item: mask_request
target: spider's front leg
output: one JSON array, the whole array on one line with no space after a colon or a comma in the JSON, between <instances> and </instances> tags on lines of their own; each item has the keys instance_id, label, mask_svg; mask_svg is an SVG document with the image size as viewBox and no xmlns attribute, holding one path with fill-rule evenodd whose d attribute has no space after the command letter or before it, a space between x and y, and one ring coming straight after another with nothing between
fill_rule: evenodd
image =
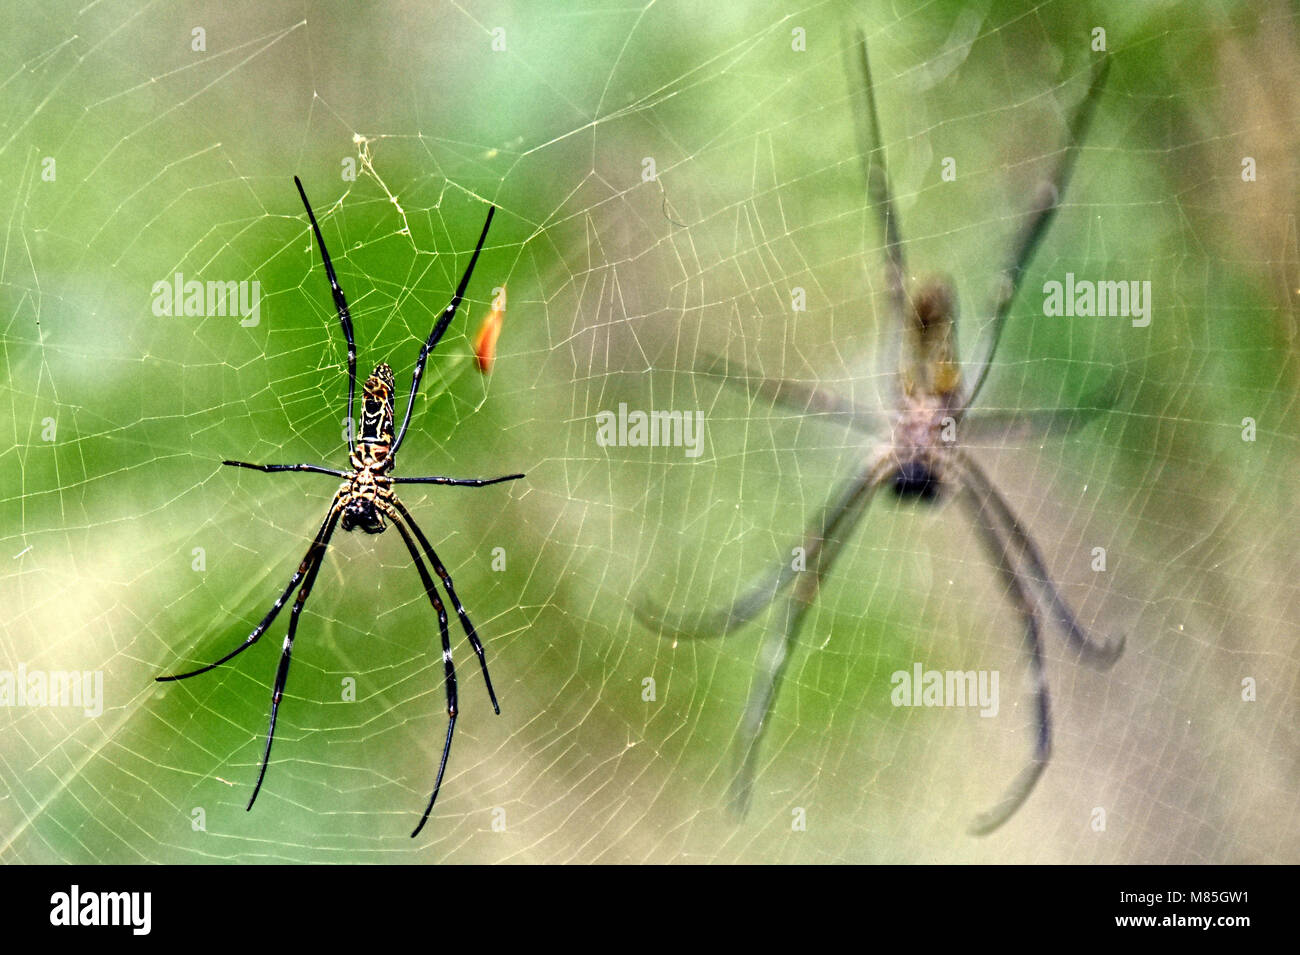
<instances>
[{"instance_id":1,"label":"spider's front leg","mask_svg":"<svg viewBox=\"0 0 1300 955\"><path fill-rule=\"evenodd\" d=\"M967 406L974 402L990 370L1007 319L1026 270L1053 219L1069 180L1110 68L1109 54L1104 54L1093 66L1089 89L1071 114L1065 147L1050 178L1039 186L1033 205L1023 220L1013 243L1009 260L1003 269L1000 282L991 305L992 320L982 338L976 356L971 363L970 385L962 405Z\"/></svg>"},{"instance_id":2,"label":"spider's front leg","mask_svg":"<svg viewBox=\"0 0 1300 955\"><path fill-rule=\"evenodd\" d=\"M347 345L349 386L347 413L347 421L353 422L356 379L356 349L352 321L345 296L339 284L319 226L300 179L295 175L294 181L306 210L322 256L323 263L331 289L332 296ZM349 433L349 449L355 449L355 436Z\"/></svg>"},{"instance_id":3,"label":"spider's front leg","mask_svg":"<svg viewBox=\"0 0 1300 955\"><path fill-rule=\"evenodd\" d=\"M491 225L496 210L496 206L490 206L477 244L466 269L450 301L438 318L428 338L422 347L413 372L408 402L401 426L392 447L391 455L395 457L403 442L410 424L416 396L428 357L439 342L449 326L465 294Z\"/></svg>"},{"instance_id":4,"label":"spider's front leg","mask_svg":"<svg viewBox=\"0 0 1300 955\"><path fill-rule=\"evenodd\" d=\"M901 327L908 311L905 287L906 266L900 220L892 198L882 133L876 103L865 33L858 28L853 47L845 47L846 58L850 61L856 56L862 82L853 86L854 118L870 203L879 221L886 252L886 283L894 322ZM851 76L853 72L851 61L848 72Z\"/></svg>"}]
</instances>

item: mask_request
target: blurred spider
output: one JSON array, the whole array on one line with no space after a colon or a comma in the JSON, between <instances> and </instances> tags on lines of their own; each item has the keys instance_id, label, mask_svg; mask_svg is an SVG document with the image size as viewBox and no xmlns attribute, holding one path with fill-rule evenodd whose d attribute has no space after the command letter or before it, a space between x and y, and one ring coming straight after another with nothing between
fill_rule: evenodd
<instances>
[{"instance_id":1,"label":"blurred spider","mask_svg":"<svg viewBox=\"0 0 1300 955\"><path fill-rule=\"evenodd\" d=\"M424 534L393 490L394 484L429 484L480 487L525 477L521 473L492 478L392 477L396 455L410 424L414 403L427 359L448 328L465 293L496 210L490 206L476 248L452 298L435 323L415 365L405 415L395 440L393 436L395 379L388 364L380 363L363 384L363 412L358 435L349 427L350 471L336 470L310 464L254 464L226 459L222 464L268 472L293 471L319 473L344 479L306 555L271 609L243 643L217 661L192 671L155 678L160 682L182 680L208 672L252 646L269 628L295 586L302 585L294 602L273 689L269 725L259 772L247 809L251 811L266 774L280 704L285 687L298 620L319 571L335 527L375 534L384 532L386 518L400 532L438 619L443 655L448 718L447 731L433 791L412 837L419 834L430 814L442 784L457 717L457 684L445 608L411 535L412 531L445 589L478 660L494 712L500 712L485 660L484 648L454 588L451 577ZM299 179L294 179L317 240L348 349L348 423L352 423L356 377L356 351L351 317L317 222Z\"/></svg>"},{"instance_id":2,"label":"blurred spider","mask_svg":"<svg viewBox=\"0 0 1300 955\"><path fill-rule=\"evenodd\" d=\"M964 385L958 363L955 323L956 299L948 278L928 278L906 291L903 241L888 182L865 37L859 32L856 45L863 84L853 94L869 198L886 242L886 290L892 319L902 330L895 410L888 421L827 390L741 372L750 391L801 411L830 415L876 435L888 426L890 436L872 449L858 472L808 527L803 540L806 571L787 566L723 610L696 621L644 608L637 612L648 622L663 620L669 628L683 633L724 634L748 622L793 583L762 656L763 664L749 697L739 733L739 768L732 786L733 807L743 816L750 801L759 743L803 620L845 542L880 488L889 487L900 499L932 503L956 495L968 509L1025 626L1025 643L1033 674L1036 709L1036 739L1032 756L996 805L976 818L970 831L985 835L1002 825L1026 799L1049 760L1051 741L1049 702L1039 634L1045 616L1057 623L1078 655L1101 668L1111 665L1123 649L1123 637L1108 643L1095 642L1079 624L1053 582L1037 548L983 470L958 446L957 434L967 439L1012 427L1032 429L1041 435L1065 432L1082 423L1089 414L1075 410L1011 416L967 412L983 385L1021 279L1057 208L1110 66L1104 57L1094 68L1089 88L1069 120L1069 137L1051 179L1041 185L1017 235L991 310L993 318L972 368L972 384Z\"/></svg>"}]
</instances>

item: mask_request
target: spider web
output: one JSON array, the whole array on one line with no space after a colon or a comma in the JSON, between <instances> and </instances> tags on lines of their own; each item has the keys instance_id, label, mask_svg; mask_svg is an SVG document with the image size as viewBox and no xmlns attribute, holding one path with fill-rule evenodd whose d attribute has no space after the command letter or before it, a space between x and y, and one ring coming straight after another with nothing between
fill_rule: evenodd
<instances>
[{"instance_id":1,"label":"spider web","mask_svg":"<svg viewBox=\"0 0 1300 955\"><path fill-rule=\"evenodd\" d=\"M109 3L11 17L0 73L4 394L12 436L0 461L1 669L101 672L104 709L0 706L0 857L9 862L504 861L1297 861L1297 480L1297 25L1293 6L1268 4L926 4L912 12L831 4L468 5ZM965 834L1027 759L1032 730L1020 625L991 563L956 505L919 509L881 498L852 537L806 622L766 729L749 817L728 814L736 732L775 613L720 639L664 638L634 618L637 602L685 610L719 607L777 565L871 446L861 432L748 394L738 368L815 383L868 404L886 395L880 237L865 197L842 47L853 25L865 30L911 272L951 274L959 294L962 353L971 354L1001 258L1087 84L1089 31L1102 25L1116 63L1063 206L1028 273L979 405L1007 411L1078 406L1118 371L1124 386L1115 404L1066 438L1013 438L972 448L1039 545L1066 598L1096 635L1127 634L1126 654L1104 674L1075 662L1052 629L1044 635L1055 728L1053 762L1019 815L991 838ZM493 717L468 645L452 623L462 711L441 798L420 840L407 839L430 790L446 722L436 623L398 535L337 534L301 623L266 785L248 814L286 612L259 645L209 675L163 687L153 677L216 659L245 638L301 559L336 485L331 478L222 469L222 458L344 465L345 349L291 177L302 175L354 312L361 375L385 359L403 380L466 261L489 201L501 207L462 311L430 363L398 473L528 476L490 489L412 488L402 496L448 566L485 642L503 713ZM1066 276L1152 282L1153 322L1039 316L1041 283ZM891 673L925 667L1001 672L1001 713L891 706ZM629 409L700 411L706 420L703 451L598 445L595 415ZM260 318L154 315L151 288L174 277L261 283ZM495 369L478 374L469 338L503 285L509 300Z\"/></svg>"}]
</instances>

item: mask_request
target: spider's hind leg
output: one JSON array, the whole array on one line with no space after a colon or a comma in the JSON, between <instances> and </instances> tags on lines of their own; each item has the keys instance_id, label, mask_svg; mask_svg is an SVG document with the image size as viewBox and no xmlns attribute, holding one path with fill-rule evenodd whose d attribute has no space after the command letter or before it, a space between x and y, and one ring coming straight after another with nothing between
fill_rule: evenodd
<instances>
[{"instance_id":1,"label":"spider's hind leg","mask_svg":"<svg viewBox=\"0 0 1300 955\"><path fill-rule=\"evenodd\" d=\"M419 526L398 498L394 496L391 502L392 506L414 533L447 593L468 640L479 661L489 698L495 713L500 716L500 709L488 669L484 647L463 605L457 595L452 578Z\"/></svg>"},{"instance_id":2,"label":"spider's hind leg","mask_svg":"<svg viewBox=\"0 0 1300 955\"><path fill-rule=\"evenodd\" d=\"M1034 543L1021 526L996 488L975 462L965 455L958 455L956 475L965 502L971 508L977 530L993 558L1026 625L1026 642L1034 675L1037 710L1037 740L1031 763L1023 769L998 805L976 818L971 830L973 834L987 834L1002 825L1026 799L1050 757L1050 715L1040 636L1043 613L1048 612L1062 628L1071 647L1085 660L1100 668L1111 666L1123 650L1123 636L1104 643L1093 639L1079 624L1052 581Z\"/></svg>"},{"instance_id":3,"label":"spider's hind leg","mask_svg":"<svg viewBox=\"0 0 1300 955\"><path fill-rule=\"evenodd\" d=\"M323 562L328 543L337 523L342 506L336 504L331 509L322 533L320 546L316 549L314 562L310 566L291 611L290 620L274 684L268 730L258 777L245 811L251 811L266 775L278 716L278 708L282 699L287 679L295 636L300 615Z\"/></svg>"},{"instance_id":4,"label":"spider's hind leg","mask_svg":"<svg viewBox=\"0 0 1300 955\"><path fill-rule=\"evenodd\" d=\"M764 642L759 670L747 701L739 733L738 769L730 791L732 809L737 817L743 817L748 811L757 764L759 745L804 619L845 543L863 517L875 493L883 485L892 466L886 455L876 458L851 486L851 491L837 505L818 536L809 540L806 552L807 569L794 575L794 584L783 604L779 621Z\"/></svg>"},{"instance_id":5,"label":"spider's hind leg","mask_svg":"<svg viewBox=\"0 0 1300 955\"><path fill-rule=\"evenodd\" d=\"M393 526L397 528L411 556L427 595L437 615L440 633L444 664L448 719L448 727L433 790L419 822L411 834L411 838L418 836L428 820L441 788L453 738L458 711L458 699L457 680L450 642L447 613L432 578L421 557L415 543L396 510L389 508L387 514Z\"/></svg>"},{"instance_id":6,"label":"spider's hind leg","mask_svg":"<svg viewBox=\"0 0 1300 955\"><path fill-rule=\"evenodd\" d=\"M967 456L961 455L961 474L989 510L990 519L1001 525L1008 547L1022 556L1028 566L1029 574L1022 574L1022 579L1039 588L1051 617L1060 625L1068 643L1084 661L1099 669L1108 669L1124 651L1125 639L1122 634L1104 642L1093 637L1082 627L1055 585L1035 544L990 480L976 463Z\"/></svg>"},{"instance_id":7,"label":"spider's hind leg","mask_svg":"<svg viewBox=\"0 0 1300 955\"><path fill-rule=\"evenodd\" d=\"M322 555L332 532L331 522L336 519L341 510L338 493L336 494L325 519L303 559L284 590L258 625L243 642L233 650L214 662L194 670L182 673L155 677L156 682L167 682L178 681L203 674L225 663L257 642L269 627L281 610L289 595L308 572L313 562Z\"/></svg>"},{"instance_id":8,"label":"spider's hind leg","mask_svg":"<svg viewBox=\"0 0 1300 955\"><path fill-rule=\"evenodd\" d=\"M987 498L980 495L969 485L961 482L960 497L970 508L981 539L997 564L1000 575L1006 584L1011 598L1025 625L1025 644L1033 673L1036 716L1036 741L1030 761L1019 773L996 805L978 815L969 827L973 835L987 835L1003 825L1026 800L1046 766L1051 753L1051 729L1049 695L1042 655L1040 615L1027 582L1015 566L1008 545L1000 535Z\"/></svg>"},{"instance_id":9,"label":"spider's hind leg","mask_svg":"<svg viewBox=\"0 0 1300 955\"><path fill-rule=\"evenodd\" d=\"M649 629L690 636L718 636L727 634L747 623L775 601L780 594L799 574L788 561L783 561L780 567L738 596L726 608L710 611L673 612L643 599L633 606L634 615ZM889 456L886 450L878 449L849 484L811 520L800 543L809 567L812 556L825 540L835 535L862 496L872 494L882 483L889 468Z\"/></svg>"}]
</instances>

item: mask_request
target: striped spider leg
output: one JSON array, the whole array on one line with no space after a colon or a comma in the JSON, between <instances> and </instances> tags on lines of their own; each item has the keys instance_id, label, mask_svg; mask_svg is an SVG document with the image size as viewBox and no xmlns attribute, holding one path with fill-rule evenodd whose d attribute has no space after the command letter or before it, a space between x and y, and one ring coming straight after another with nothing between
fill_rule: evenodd
<instances>
[{"instance_id":1,"label":"striped spider leg","mask_svg":"<svg viewBox=\"0 0 1300 955\"><path fill-rule=\"evenodd\" d=\"M324 520L297 570L263 619L240 645L213 663L191 671L155 678L161 682L181 680L203 674L225 663L257 642L271 625L295 587L301 586L292 606L289 624L274 682L268 728L257 780L246 808L251 810L265 778L280 704L286 684L299 617L315 581L336 527L379 535L390 521L400 533L438 620L444 666L448 724L433 791L412 837L419 834L429 817L443 781L458 712L457 683L445 606L421 554L431 564L477 657L494 712L501 713L485 660L484 648L454 588L453 580L425 535L395 493L396 484L423 484L480 487L523 478L521 472L492 478L402 477L392 475L397 452L407 433L426 361L448 328L465 293L496 210L490 207L474 252L449 303L441 313L422 348L414 369L405 414L394 438L395 379L389 365L381 362L363 384L362 413L359 428L349 428L349 470L337 470L311 464L256 464L226 459L224 465L269 472L292 471L326 474L343 479ZM320 229L300 181L294 178L318 245L348 349L348 421L353 422L356 375L356 353L352 320L344 294L340 287Z\"/></svg>"},{"instance_id":2,"label":"striped spider leg","mask_svg":"<svg viewBox=\"0 0 1300 955\"><path fill-rule=\"evenodd\" d=\"M968 411L984 383L1023 274L1051 221L1067 183L1108 72L1107 58L1094 67L1088 90L1069 120L1068 136L1051 178L1040 186L1017 232L989 313L991 317L965 383L957 353L955 295L947 277L927 278L909 287L899 218L891 196L865 38L860 31L851 52L862 82L855 90L855 112L869 200L884 240L886 292L891 321L901 330L895 406L891 414L878 413L820 386L727 368L727 380L742 382L750 392L797 411L845 423L877 438L858 470L807 527L802 543L806 569L796 571L787 564L720 611L704 614L674 614L643 605L636 612L647 624L684 635L717 636L739 628L784 595L760 655L760 663L738 732L738 766L731 790L732 807L742 816L749 805L763 732L803 621L821 585L876 493L886 487L901 499L931 504L956 496L967 509L1025 627L1025 646L1033 678L1036 732L1032 756L997 804L973 820L971 832L985 835L1005 823L1029 795L1047 763L1051 747L1050 708L1039 634L1046 622L1055 623L1079 657L1101 668L1111 665L1123 649L1123 637L1104 644L1093 639L1078 622L1053 581L1038 550L995 486L959 443L1016 433L1061 434L1080 426L1114 397L1113 383L1076 409L1010 413Z\"/></svg>"}]
</instances>

